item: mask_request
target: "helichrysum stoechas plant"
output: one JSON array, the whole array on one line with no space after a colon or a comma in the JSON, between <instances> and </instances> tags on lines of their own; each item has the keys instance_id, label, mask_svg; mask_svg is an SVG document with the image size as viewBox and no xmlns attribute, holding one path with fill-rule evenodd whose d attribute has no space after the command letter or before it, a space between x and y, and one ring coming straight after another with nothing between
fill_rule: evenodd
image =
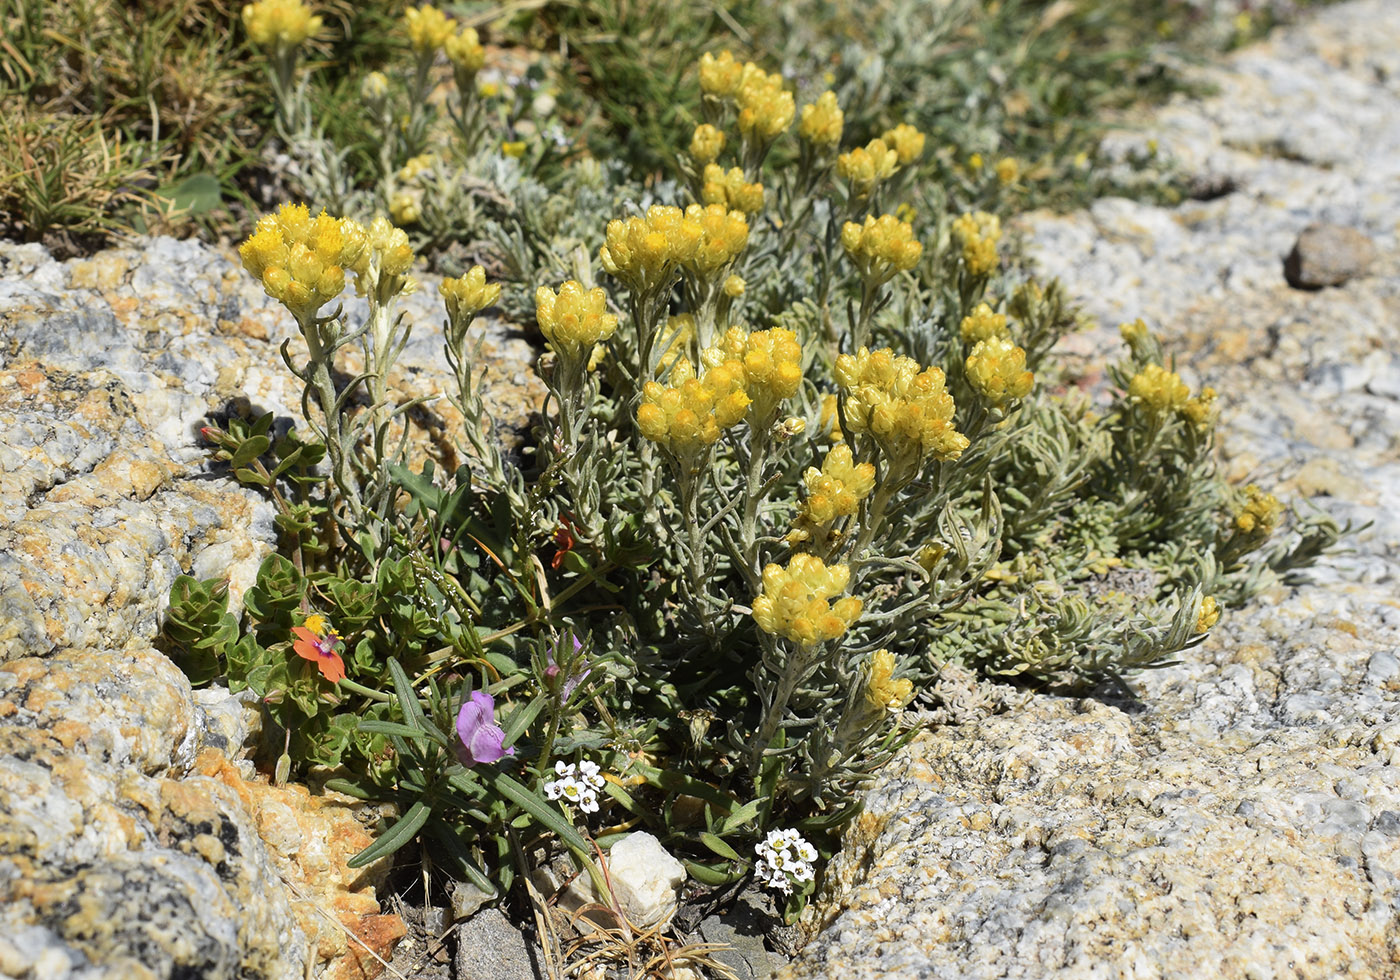
<instances>
[{"instance_id":1,"label":"helichrysum stoechas plant","mask_svg":"<svg viewBox=\"0 0 1400 980\"><path fill-rule=\"evenodd\" d=\"M676 151L677 179L612 193L606 171L585 160L563 171L579 194L552 195L519 177L518 158L491 150L491 166L524 200L491 220L501 263L524 283L503 289L477 265L443 281L445 355L466 429L455 441L465 463L448 474L410 460L412 404L387 389L388 371L405 337L395 298L411 286L414 240L384 217L350 220L290 205L263 219L242 250L246 266L296 319L306 347L283 348L288 367L303 381L309 440L270 437L270 419L209 429L212 457L274 497L288 557L268 560L238 622L216 583L179 582L167 634L194 678L253 688L268 714L273 754L342 788L398 801L404 819L382 848L430 834L462 873L485 887L510 887L521 829L571 852L586 872L593 852L576 827L588 818L653 826L711 886L754 872L801 907L807 850L763 835L779 827L826 847L853 810L853 793L911 733L905 707L935 700L932 681L950 663L1037 685L1080 686L1165 662L1202 638L1228 607L1312 559L1338 536L1334 525L1306 520L1281 539L1282 506L1262 489L1228 487L1213 466L1214 394L1181 378L1144 324L1123 328L1128 352L1097 406L1066 394L1050 348L1077 321L1061 290L1007 277L994 214L951 214L916 184L924 135L901 123L864 145L844 147L843 107L827 92L802 108L780 76L722 53L699 64L702 122ZM549 392L528 455L504 453L482 408L475 322L498 313L537 324L547 349L538 366ZM433 225L438 174L484 162L397 139L387 184L407 193L398 217ZM479 67L479 40L429 8L412 8L401 27L418 69L444 53L458 77ZM335 302L350 280L370 304L366 320L349 324ZM364 374L340 374L334 355L359 345Z\"/></svg>"}]
</instances>

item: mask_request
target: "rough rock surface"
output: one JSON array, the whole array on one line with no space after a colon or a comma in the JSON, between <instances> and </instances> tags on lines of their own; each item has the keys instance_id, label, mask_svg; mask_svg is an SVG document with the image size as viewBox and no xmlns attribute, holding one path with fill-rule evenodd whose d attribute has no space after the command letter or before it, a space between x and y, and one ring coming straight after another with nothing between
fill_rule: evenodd
<instances>
[{"instance_id":1,"label":"rough rock surface","mask_svg":"<svg viewBox=\"0 0 1400 980\"><path fill-rule=\"evenodd\" d=\"M152 644L175 575L228 576L237 603L275 539L271 509L262 499L205 468L196 432L210 415L246 406L291 417L298 394L276 351L294 325L229 254L199 243L156 239L78 261L57 263L40 246L0 244L0 833L0 976L111 978L302 978L312 962L322 977L367 977L404 929L397 916L382 914L374 891L384 869L349 870L345 861L368 844L380 813L354 801L270 786L237 758L249 726L238 703L211 691L192 692L186 679ZM441 316L432 280L405 304L416 328L393 383L418 395L440 390L446 372L440 361ZM539 395L524 383L531 354L528 344L493 327L484 347L500 381L487 401L501 416L518 422ZM423 449L448 458L452 419L442 412L442 438Z\"/></svg>"},{"instance_id":2,"label":"rough rock surface","mask_svg":"<svg viewBox=\"0 0 1400 980\"><path fill-rule=\"evenodd\" d=\"M1172 103L1122 142L1155 140L1194 176L1228 178L1234 193L1169 209L1111 199L1073 216L1031 215L1022 228L1044 274L1061 277L1102 326L1074 339L1089 371L1115 349L1118 322L1140 316L1158 329L1192 386L1208 382L1222 393L1222 440L1231 474L1281 486L1344 520L1375 522L1353 540L1354 554L1329 558L1306 585L1278 589L1223 619L1211 639L1175 666L1133 680L1137 700L1032 696L1014 710L927 732L873 786L813 916L814 937L784 978L1394 977L1400 972L1400 445L1400 249L1400 8L1386 0L1363 0L1324 9L1206 73L1217 95ZM1283 279L1283 258L1303 228L1320 220L1358 228L1378 247L1371 274L1318 294L1292 290Z\"/></svg>"}]
</instances>

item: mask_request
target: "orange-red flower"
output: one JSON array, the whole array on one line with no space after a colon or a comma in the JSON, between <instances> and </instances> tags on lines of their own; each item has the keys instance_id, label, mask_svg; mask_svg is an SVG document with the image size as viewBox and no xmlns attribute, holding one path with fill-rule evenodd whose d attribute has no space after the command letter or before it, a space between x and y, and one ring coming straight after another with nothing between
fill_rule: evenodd
<instances>
[{"instance_id":1,"label":"orange-red flower","mask_svg":"<svg viewBox=\"0 0 1400 980\"><path fill-rule=\"evenodd\" d=\"M567 519L561 519L559 526L554 536L554 544L556 551L551 561L551 569L558 570L562 565L566 556L576 543L572 525Z\"/></svg>"},{"instance_id":2,"label":"orange-red flower","mask_svg":"<svg viewBox=\"0 0 1400 980\"><path fill-rule=\"evenodd\" d=\"M299 656L316 664L324 678L333 683L341 681L346 675L343 659L336 651L341 639L334 629L330 628L323 617L316 613L307 618L303 626L293 628L292 632L297 637L292 650Z\"/></svg>"}]
</instances>

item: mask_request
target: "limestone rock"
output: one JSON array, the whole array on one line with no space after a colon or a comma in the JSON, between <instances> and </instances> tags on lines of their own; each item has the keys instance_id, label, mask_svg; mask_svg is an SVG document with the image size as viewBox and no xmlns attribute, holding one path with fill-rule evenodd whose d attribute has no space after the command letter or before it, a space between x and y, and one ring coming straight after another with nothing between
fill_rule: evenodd
<instances>
[{"instance_id":1,"label":"limestone rock","mask_svg":"<svg viewBox=\"0 0 1400 980\"><path fill-rule=\"evenodd\" d=\"M1354 229L1332 224L1314 223L1305 228L1284 262L1284 275L1289 284L1295 288L1314 289L1339 285L1349 280L1366 274L1375 258L1375 247L1367 236Z\"/></svg>"}]
</instances>

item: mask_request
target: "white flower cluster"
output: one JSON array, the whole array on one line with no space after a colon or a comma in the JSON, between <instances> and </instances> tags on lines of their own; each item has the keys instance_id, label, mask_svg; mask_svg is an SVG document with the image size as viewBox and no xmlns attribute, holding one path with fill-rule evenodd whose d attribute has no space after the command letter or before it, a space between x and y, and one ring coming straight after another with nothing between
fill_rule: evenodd
<instances>
[{"instance_id":1,"label":"white flower cluster","mask_svg":"<svg viewBox=\"0 0 1400 980\"><path fill-rule=\"evenodd\" d=\"M760 882L785 894L791 894L794 883L812 882L814 873L813 863L818 857L816 849L795 830L772 830L755 848L759 858L755 866L755 874Z\"/></svg>"},{"instance_id":2,"label":"white flower cluster","mask_svg":"<svg viewBox=\"0 0 1400 980\"><path fill-rule=\"evenodd\" d=\"M551 800L563 800L585 813L597 812L599 808L597 793L604 785L604 779L597 764L586 760L576 765L559 760L554 764L557 778L546 783L544 789L546 797Z\"/></svg>"}]
</instances>

